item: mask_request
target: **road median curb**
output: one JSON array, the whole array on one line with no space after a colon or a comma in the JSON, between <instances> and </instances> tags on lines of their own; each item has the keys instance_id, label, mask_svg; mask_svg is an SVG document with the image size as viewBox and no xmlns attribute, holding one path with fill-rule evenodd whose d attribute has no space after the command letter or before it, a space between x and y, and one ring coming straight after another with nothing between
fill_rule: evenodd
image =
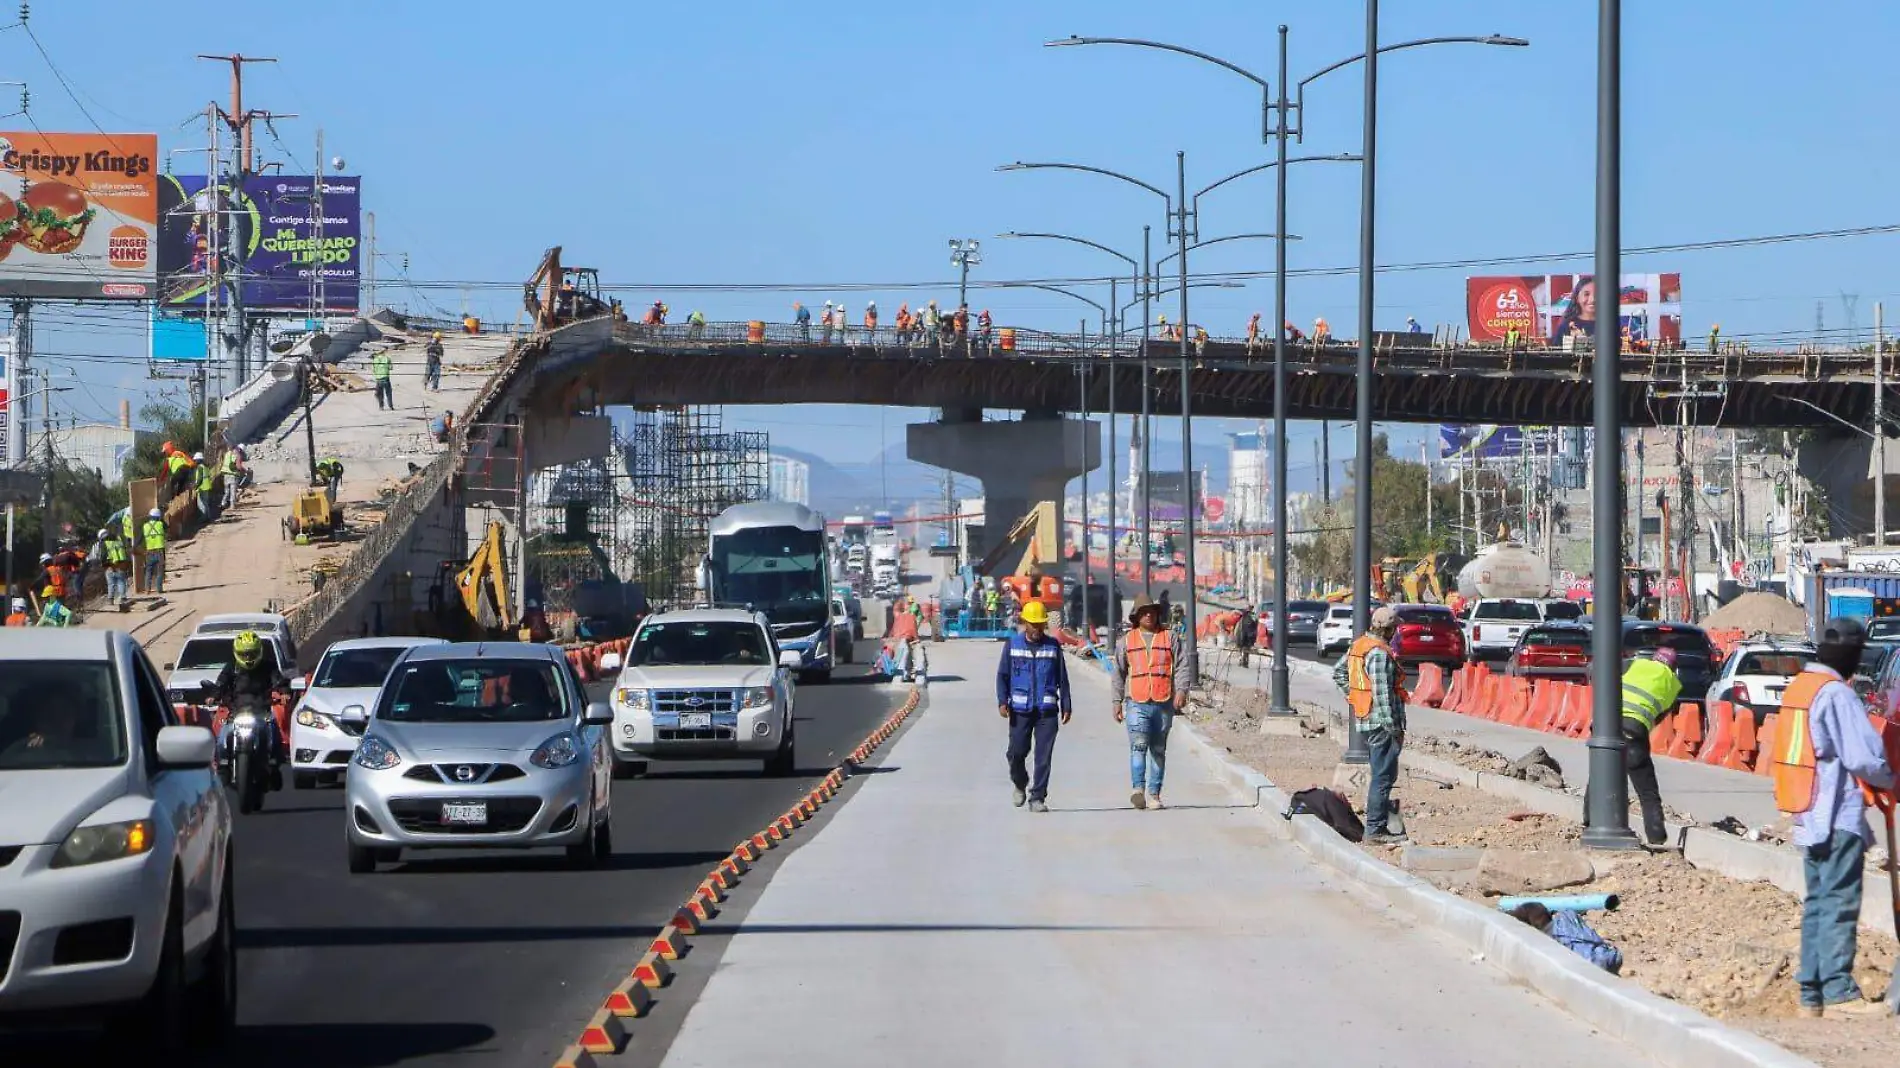
<instances>
[{"instance_id":1,"label":"road median curb","mask_svg":"<svg viewBox=\"0 0 1900 1068\"><path fill-rule=\"evenodd\" d=\"M688 939L719 912L718 906L764 853L786 842L795 829L815 817L821 807L837 797L844 783L868 757L886 742L921 705L923 690L914 686L899 708L877 726L843 764L830 770L818 785L760 831L750 836L710 869L694 891L658 931L628 977L607 994L574 1043L561 1052L554 1068L598 1068L600 1057L621 1054L632 1044L625 1020L647 1016L653 1004L652 990L665 988L675 978L671 963L687 955Z\"/></svg>"},{"instance_id":2,"label":"road median curb","mask_svg":"<svg viewBox=\"0 0 1900 1068\"><path fill-rule=\"evenodd\" d=\"M1369 898L1458 940L1494 967L1577 1018L1675 1068L1817 1068L1813 1062L1759 1037L1735 1028L1602 971L1512 917L1441 890L1374 857L1346 841L1316 816L1305 814L1282 818L1291 804L1287 794L1259 771L1243 766L1207 739L1190 721L1178 722L1176 730L1242 801L1250 801L1256 816L1272 836L1291 839L1305 854L1351 880Z\"/></svg>"}]
</instances>

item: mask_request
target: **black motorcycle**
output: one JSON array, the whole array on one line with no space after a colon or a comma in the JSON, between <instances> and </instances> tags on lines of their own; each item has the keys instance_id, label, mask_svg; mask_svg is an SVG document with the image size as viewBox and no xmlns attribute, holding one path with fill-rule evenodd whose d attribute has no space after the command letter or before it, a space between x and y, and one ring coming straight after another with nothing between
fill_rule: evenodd
<instances>
[{"instance_id":1,"label":"black motorcycle","mask_svg":"<svg viewBox=\"0 0 1900 1068\"><path fill-rule=\"evenodd\" d=\"M266 793L283 788L282 749L275 720L268 704L259 709L254 701L228 710L217 740L217 768L224 785L238 794L238 812L248 814L262 810Z\"/></svg>"}]
</instances>

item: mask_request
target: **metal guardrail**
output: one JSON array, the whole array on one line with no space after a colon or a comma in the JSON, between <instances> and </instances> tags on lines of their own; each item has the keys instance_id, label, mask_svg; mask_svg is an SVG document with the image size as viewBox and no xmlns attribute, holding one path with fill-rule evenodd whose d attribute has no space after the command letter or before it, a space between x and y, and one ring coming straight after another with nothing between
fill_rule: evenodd
<instances>
[{"instance_id":1,"label":"metal guardrail","mask_svg":"<svg viewBox=\"0 0 1900 1068\"><path fill-rule=\"evenodd\" d=\"M622 321L613 327L617 343L681 351L750 349L765 354L790 350L830 349L841 355L874 358L1008 359L1013 358L1111 358L1108 343L1100 334L1078 335L999 327L985 333L928 335L919 328L901 334L893 327L806 328L794 323L736 322L652 325ZM1872 354L1864 350L1744 352L1729 345L1715 354L1676 347L1668 351L1623 351L1620 362L1625 375L1656 382L1786 378L1805 381L1873 377ZM1424 334L1380 333L1375 342L1375 361L1383 370L1426 374L1484 372L1582 378L1589 376L1595 355L1588 347L1572 350L1540 344L1448 342ZM1190 356L1206 366L1258 370L1272 365L1271 339L1213 338L1188 343ZM1319 344L1308 338L1288 343L1288 354L1306 371L1317 369L1354 373L1357 341L1333 338ZM1179 341L1150 337L1147 350L1151 361L1172 361L1180 357ZM1125 338L1116 347L1115 358L1140 359L1141 339Z\"/></svg>"}]
</instances>

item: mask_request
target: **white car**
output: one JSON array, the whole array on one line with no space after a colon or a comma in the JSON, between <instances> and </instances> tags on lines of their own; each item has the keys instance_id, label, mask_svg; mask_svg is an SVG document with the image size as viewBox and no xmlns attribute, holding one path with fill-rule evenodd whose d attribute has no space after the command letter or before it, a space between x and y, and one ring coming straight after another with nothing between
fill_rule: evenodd
<instances>
[{"instance_id":1,"label":"white car","mask_svg":"<svg viewBox=\"0 0 1900 1068\"><path fill-rule=\"evenodd\" d=\"M405 650L418 646L446 644L441 638L383 637L342 640L329 647L311 675L293 680L292 689L300 693L291 718L289 745L292 759L292 786L300 790L340 781L360 741L361 729L341 723L342 709L355 705L372 708L392 666Z\"/></svg>"},{"instance_id":2,"label":"white car","mask_svg":"<svg viewBox=\"0 0 1900 1068\"><path fill-rule=\"evenodd\" d=\"M638 773L646 759L711 760L762 757L766 775L781 776L794 773L794 684L791 673L801 662L797 650L780 650L764 615L736 609L701 608L656 614L643 622L630 645L623 665L610 658L603 661L603 670L619 670L612 697L615 719L611 741L623 773Z\"/></svg>"},{"instance_id":3,"label":"white car","mask_svg":"<svg viewBox=\"0 0 1900 1068\"><path fill-rule=\"evenodd\" d=\"M175 662L164 665L170 673L166 681L167 694L174 704L198 704L201 697L201 687L218 679L225 667L233 662L232 645L237 634L250 630L258 634L263 644L266 663L287 677L296 669L296 651L285 616L269 613L214 614L203 618L188 637Z\"/></svg>"},{"instance_id":4,"label":"white car","mask_svg":"<svg viewBox=\"0 0 1900 1068\"><path fill-rule=\"evenodd\" d=\"M834 595L831 601L832 630L835 657L839 663L852 663L854 659L854 647L853 636L855 620L845 599Z\"/></svg>"},{"instance_id":5,"label":"white car","mask_svg":"<svg viewBox=\"0 0 1900 1068\"><path fill-rule=\"evenodd\" d=\"M123 632L75 630L0 631L0 1017L94 1017L151 1063L181 1063L187 1045L213 1045L228 1037L235 1023L237 985L230 804L212 769L215 743L208 729L179 725L156 672L136 643Z\"/></svg>"},{"instance_id":6,"label":"white car","mask_svg":"<svg viewBox=\"0 0 1900 1068\"><path fill-rule=\"evenodd\" d=\"M1767 714L1778 711L1785 688L1816 656L1815 646L1805 641L1745 641L1737 644L1722 665L1720 673L1708 688L1706 701L1727 701L1754 711L1758 727Z\"/></svg>"},{"instance_id":7,"label":"white car","mask_svg":"<svg viewBox=\"0 0 1900 1068\"><path fill-rule=\"evenodd\" d=\"M1319 624L1316 641L1318 655L1324 657L1343 652L1350 646L1355 636L1353 628L1353 606L1349 604L1336 604L1330 606Z\"/></svg>"},{"instance_id":8,"label":"white car","mask_svg":"<svg viewBox=\"0 0 1900 1068\"><path fill-rule=\"evenodd\" d=\"M1467 655L1472 660L1508 658L1525 631L1543 621L1545 617L1542 601L1537 599L1487 598L1478 600L1472 608L1466 634Z\"/></svg>"}]
</instances>

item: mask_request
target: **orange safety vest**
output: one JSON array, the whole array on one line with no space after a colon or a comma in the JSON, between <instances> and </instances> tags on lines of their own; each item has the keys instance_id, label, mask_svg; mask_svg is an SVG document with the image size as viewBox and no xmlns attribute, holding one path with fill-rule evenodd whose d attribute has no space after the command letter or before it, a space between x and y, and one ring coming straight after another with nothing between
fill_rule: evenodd
<instances>
[{"instance_id":1,"label":"orange safety vest","mask_svg":"<svg viewBox=\"0 0 1900 1068\"><path fill-rule=\"evenodd\" d=\"M1815 671L1803 671L1786 689L1783 694L1771 770L1777 807L1782 812L1792 814L1804 813L1812 807L1816 790L1816 759L1812 743L1809 712L1818 692L1829 682L1836 681L1831 675Z\"/></svg>"},{"instance_id":2,"label":"orange safety vest","mask_svg":"<svg viewBox=\"0 0 1900 1068\"><path fill-rule=\"evenodd\" d=\"M24 613L12 613L6 617L4 625L11 627L24 627L29 625L29 617Z\"/></svg>"},{"instance_id":3,"label":"orange safety vest","mask_svg":"<svg viewBox=\"0 0 1900 1068\"><path fill-rule=\"evenodd\" d=\"M1386 642L1370 633L1365 633L1355 640L1347 653L1348 675L1348 700L1353 716L1358 719L1370 718L1374 697L1370 675L1365 666L1365 659L1373 649L1384 650L1389 657L1393 652Z\"/></svg>"},{"instance_id":4,"label":"orange safety vest","mask_svg":"<svg viewBox=\"0 0 1900 1068\"><path fill-rule=\"evenodd\" d=\"M1173 700L1172 678L1174 667L1174 655L1171 630L1160 630L1151 634L1138 628L1126 635L1125 648L1128 665L1128 698L1138 703L1165 703Z\"/></svg>"}]
</instances>

